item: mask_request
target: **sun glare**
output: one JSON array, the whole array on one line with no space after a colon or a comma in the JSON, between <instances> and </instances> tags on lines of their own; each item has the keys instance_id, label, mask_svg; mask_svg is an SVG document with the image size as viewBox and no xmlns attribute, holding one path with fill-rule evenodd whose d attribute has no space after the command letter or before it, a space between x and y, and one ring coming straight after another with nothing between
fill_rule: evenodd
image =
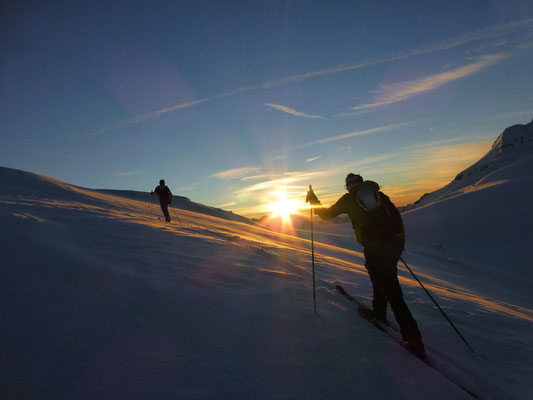
<instances>
[{"instance_id":1,"label":"sun glare","mask_svg":"<svg viewBox=\"0 0 533 400\"><path fill-rule=\"evenodd\" d=\"M278 202L272 202L269 207L271 212L272 212L273 216L281 216L283 220L289 220L291 214L296 212L298 209L298 201L295 199L288 199L286 191L278 191Z\"/></svg>"}]
</instances>

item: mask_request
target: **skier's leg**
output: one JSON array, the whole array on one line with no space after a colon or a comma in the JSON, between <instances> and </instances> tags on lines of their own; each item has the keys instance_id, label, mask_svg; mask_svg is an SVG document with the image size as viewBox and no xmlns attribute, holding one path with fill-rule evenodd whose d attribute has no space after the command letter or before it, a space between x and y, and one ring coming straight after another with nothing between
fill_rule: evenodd
<instances>
[{"instance_id":1,"label":"skier's leg","mask_svg":"<svg viewBox=\"0 0 533 400\"><path fill-rule=\"evenodd\" d=\"M373 248L365 248L364 252L365 258L365 266L372 284L373 292L373 305L374 317L378 319L386 320L387 298L383 286L383 280L380 273L380 252Z\"/></svg>"},{"instance_id":2,"label":"skier's leg","mask_svg":"<svg viewBox=\"0 0 533 400\"><path fill-rule=\"evenodd\" d=\"M387 298L383 289L380 279L379 275L375 273L372 269L367 269L372 284L373 292L373 300L372 302L373 306L374 318L382 320L386 320Z\"/></svg>"},{"instance_id":3,"label":"skier's leg","mask_svg":"<svg viewBox=\"0 0 533 400\"><path fill-rule=\"evenodd\" d=\"M381 243L376 247L369 249L365 249L365 255L367 258L367 264L370 264L375 280L379 281L383 293L390 304L396 320L400 326L401 333L404 340L409 342L416 341L420 341L421 335L416 322L404 300L402 291L398 280L397 269L397 263L402 251L402 245L393 241Z\"/></svg>"},{"instance_id":4,"label":"skier's leg","mask_svg":"<svg viewBox=\"0 0 533 400\"><path fill-rule=\"evenodd\" d=\"M400 327L400 331L402 338L405 342L408 349L419 357L424 358L426 354L420 331L416 322L404 300L398 278L396 273L394 276L389 276L384 282L384 291L391 306L391 308Z\"/></svg>"},{"instance_id":5,"label":"skier's leg","mask_svg":"<svg viewBox=\"0 0 533 400\"><path fill-rule=\"evenodd\" d=\"M404 300L400 285L396 273L394 277L389 277L384 285L384 290L391 306L391 308L400 327L400 330L403 340L408 343L413 344L421 348L420 353L424 354L423 347L421 340L422 337L418 327L417 323Z\"/></svg>"},{"instance_id":6,"label":"skier's leg","mask_svg":"<svg viewBox=\"0 0 533 400\"><path fill-rule=\"evenodd\" d=\"M166 221L170 221L170 218L168 210L168 203L166 202L162 202L160 203L162 211L165 217Z\"/></svg>"}]
</instances>

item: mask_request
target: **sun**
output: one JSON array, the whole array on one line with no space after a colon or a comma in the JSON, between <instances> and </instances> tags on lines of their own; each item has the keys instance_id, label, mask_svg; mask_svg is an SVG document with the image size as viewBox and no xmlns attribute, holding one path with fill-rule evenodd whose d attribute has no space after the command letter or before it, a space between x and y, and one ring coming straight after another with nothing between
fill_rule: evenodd
<instances>
[{"instance_id":1,"label":"sun","mask_svg":"<svg viewBox=\"0 0 533 400\"><path fill-rule=\"evenodd\" d=\"M269 208L273 215L276 216L281 215L282 219L286 221L290 219L290 215L298 210L299 202L295 199L288 199L286 191L278 191L278 201L270 203Z\"/></svg>"}]
</instances>

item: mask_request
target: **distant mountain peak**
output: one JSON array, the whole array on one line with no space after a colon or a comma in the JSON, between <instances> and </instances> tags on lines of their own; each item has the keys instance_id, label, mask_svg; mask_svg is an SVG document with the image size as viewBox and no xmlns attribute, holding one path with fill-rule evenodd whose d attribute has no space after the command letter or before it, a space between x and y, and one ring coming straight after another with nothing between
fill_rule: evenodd
<instances>
[{"instance_id":1,"label":"distant mountain peak","mask_svg":"<svg viewBox=\"0 0 533 400\"><path fill-rule=\"evenodd\" d=\"M523 146L531 145L533 142L533 119L531 122L525 125L521 124L514 125L505 129L497 138L492 146L491 151L495 151L498 155L506 149L513 148L519 148Z\"/></svg>"},{"instance_id":2,"label":"distant mountain peak","mask_svg":"<svg viewBox=\"0 0 533 400\"><path fill-rule=\"evenodd\" d=\"M533 120L527 124L519 124L508 127L500 134L493 144L491 148L482 158L472 165L456 175L455 179L440 189L430 193L426 193L416 201L404 207L399 207L400 211L408 211L425 206L434 202L444 200L453 196L464 193L470 190L474 190L481 182L487 183L488 180L498 178L513 179L511 169L504 170L509 166L518 162L522 162L529 158L533 160L531 151L526 151L533 147Z\"/></svg>"}]
</instances>

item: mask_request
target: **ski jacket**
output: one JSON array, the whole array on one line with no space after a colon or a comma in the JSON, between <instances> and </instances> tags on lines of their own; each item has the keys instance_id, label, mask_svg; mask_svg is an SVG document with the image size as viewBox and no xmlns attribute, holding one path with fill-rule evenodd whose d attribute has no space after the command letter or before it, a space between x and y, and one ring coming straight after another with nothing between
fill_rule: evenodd
<instances>
[{"instance_id":1,"label":"ski jacket","mask_svg":"<svg viewBox=\"0 0 533 400\"><path fill-rule=\"evenodd\" d=\"M169 188L165 186L160 185L155 188L154 193L158 195L161 203L171 203L173 196Z\"/></svg>"},{"instance_id":2,"label":"ski jacket","mask_svg":"<svg viewBox=\"0 0 533 400\"><path fill-rule=\"evenodd\" d=\"M315 209L315 214L326 220L332 219L341 214L348 214L357 240L364 248L377 243L381 240L374 236L371 229L368 229L370 222L369 214L359 206L356 197L359 190L367 185L378 191L380 186L375 182L371 181L364 181L363 183L342 196L335 204L328 208L320 207ZM405 240L405 232L402 222L401 229L400 238L402 242L402 247Z\"/></svg>"}]
</instances>

